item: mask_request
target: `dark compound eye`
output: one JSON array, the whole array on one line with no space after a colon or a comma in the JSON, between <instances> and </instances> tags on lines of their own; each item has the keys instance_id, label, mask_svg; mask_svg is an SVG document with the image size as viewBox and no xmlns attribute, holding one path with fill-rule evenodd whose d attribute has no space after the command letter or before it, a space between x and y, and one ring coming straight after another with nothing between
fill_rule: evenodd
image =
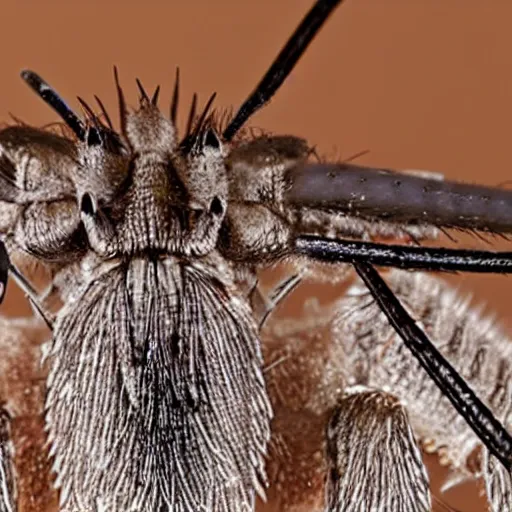
<instances>
[{"instance_id":1,"label":"dark compound eye","mask_svg":"<svg viewBox=\"0 0 512 512\"><path fill-rule=\"evenodd\" d=\"M100 145L102 142L99 132L96 128L92 127L88 130L87 137L87 145L89 146L93 146Z\"/></svg>"},{"instance_id":2,"label":"dark compound eye","mask_svg":"<svg viewBox=\"0 0 512 512\"><path fill-rule=\"evenodd\" d=\"M220 141L216 134L214 130L210 128L211 129L208 129L205 135L204 141L204 145L215 149L219 149L220 147Z\"/></svg>"},{"instance_id":3,"label":"dark compound eye","mask_svg":"<svg viewBox=\"0 0 512 512\"><path fill-rule=\"evenodd\" d=\"M224 210L221 200L216 196L215 196L211 202L210 207L210 212L214 215L218 216L222 214Z\"/></svg>"},{"instance_id":4,"label":"dark compound eye","mask_svg":"<svg viewBox=\"0 0 512 512\"><path fill-rule=\"evenodd\" d=\"M83 213L87 215L93 216L96 212L96 208L93 200L90 194L89 193L85 193L82 197L80 206Z\"/></svg>"}]
</instances>

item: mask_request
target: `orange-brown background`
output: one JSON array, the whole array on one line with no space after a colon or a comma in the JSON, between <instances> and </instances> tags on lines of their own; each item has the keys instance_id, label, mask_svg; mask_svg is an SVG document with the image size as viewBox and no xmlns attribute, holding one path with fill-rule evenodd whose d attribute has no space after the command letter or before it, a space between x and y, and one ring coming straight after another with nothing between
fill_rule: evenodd
<instances>
[{"instance_id":1,"label":"orange-brown background","mask_svg":"<svg viewBox=\"0 0 512 512\"><path fill-rule=\"evenodd\" d=\"M443 171L448 177L495 185L511 179L512 157L509 146L512 124L512 32L510 28L512 4L502 0L468 0L464 2L435 0L348 0L337 11L269 106L252 119L252 124L279 133L291 133L305 137L325 155L339 159L369 148L371 152L357 161L394 168L419 168ZM8 111L32 124L41 125L57 118L18 78L19 71L26 66L39 72L76 107L75 94L90 100L96 93L115 111L112 65L118 66L128 99L134 104L137 97L133 78L138 75L149 90L161 83L163 101L170 97L175 67L181 67L183 107L188 105L192 92L198 92L203 102L212 91L218 91L217 106L237 106L247 96L313 0L198 1L93 1L83 2L2 0L0 35L1 75L0 120L8 120ZM460 276L457 281L464 290L472 290L476 298L486 301L502 321L511 326L510 278ZM464 511L480 511L473 494L464 500L463 492L449 502Z\"/></svg>"}]
</instances>

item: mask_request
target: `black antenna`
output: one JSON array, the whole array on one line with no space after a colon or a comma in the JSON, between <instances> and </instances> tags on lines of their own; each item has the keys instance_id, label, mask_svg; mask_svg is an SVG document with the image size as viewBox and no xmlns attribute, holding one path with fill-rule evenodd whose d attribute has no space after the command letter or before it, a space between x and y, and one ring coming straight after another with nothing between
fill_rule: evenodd
<instances>
[{"instance_id":1,"label":"black antenna","mask_svg":"<svg viewBox=\"0 0 512 512\"><path fill-rule=\"evenodd\" d=\"M83 141L85 137L86 129L83 122L80 119L70 108L54 89L38 75L32 71L28 70L22 70L21 75L22 79L51 107L54 109L75 134L79 140Z\"/></svg>"},{"instance_id":2,"label":"black antenna","mask_svg":"<svg viewBox=\"0 0 512 512\"><path fill-rule=\"evenodd\" d=\"M224 140L229 141L255 112L270 100L293 69L299 59L305 51L310 43L329 16L342 0L318 0L302 21L254 90L242 105L223 133Z\"/></svg>"}]
</instances>

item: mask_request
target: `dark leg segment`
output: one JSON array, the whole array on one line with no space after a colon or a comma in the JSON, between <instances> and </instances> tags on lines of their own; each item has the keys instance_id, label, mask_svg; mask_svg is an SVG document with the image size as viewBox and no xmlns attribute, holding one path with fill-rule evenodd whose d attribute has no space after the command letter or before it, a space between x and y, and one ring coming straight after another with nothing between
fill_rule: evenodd
<instances>
[{"instance_id":1,"label":"dark leg segment","mask_svg":"<svg viewBox=\"0 0 512 512\"><path fill-rule=\"evenodd\" d=\"M348 262L348 263L363 262L381 266L387 266L405 269L417 269L437 271L461 271L479 273L512 273L512 252L498 252L463 249L455 249L396 245L346 240L333 240L308 235L296 237L294 251L298 253L320 260L333 263Z\"/></svg>"},{"instance_id":2,"label":"dark leg segment","mask_svg":"<svg viewBox=\"0 0 512 512\"><path fill-rule=\"evenodd\" d=\"M503 426L494 416L490 410L475 394L463 379L434 346L425 334L416 324L375 269L369 263L355 262L354 266L359 275L380 307L387 317L390 323L432 379L493 455L497 457L506 469L510 471L512 467L512 438Z\"/></svg>"},{"instance_id":3,"label":"dark leg segment","mask_svg":"<svg viewBox=\"0 0 512 512\"><path fill-rule=\"evenodd\" d=\"M365 167L349 164L307 162L290 168L286 173L287 188L284 199L287 204L301 208L308 207L341 213L373 221L380 220L408 225L421 223L425 225L472 230L479 230L492 233L512 233L512 190L422 177L409 173L376 168Z\"/></svg>"}]
</instances>

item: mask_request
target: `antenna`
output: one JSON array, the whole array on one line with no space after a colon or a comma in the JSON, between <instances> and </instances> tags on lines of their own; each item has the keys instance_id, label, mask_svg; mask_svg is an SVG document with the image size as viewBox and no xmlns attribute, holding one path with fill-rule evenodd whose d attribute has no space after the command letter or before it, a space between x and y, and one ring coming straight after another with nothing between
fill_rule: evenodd
<instances>
[{"instance_id":1,"label":"antenna","mask_svg":"<svg viewBox=\"0 0 512 512\"><path fill-rule=\"evenodd\" d=\"M315 36L330 15L342 0L318 0L297 28L254 90L242 105L223 133L224 140L229 141L255 112L267 103L277 91L281 85L288 76Z\"/></svg>"}]
</instances>

